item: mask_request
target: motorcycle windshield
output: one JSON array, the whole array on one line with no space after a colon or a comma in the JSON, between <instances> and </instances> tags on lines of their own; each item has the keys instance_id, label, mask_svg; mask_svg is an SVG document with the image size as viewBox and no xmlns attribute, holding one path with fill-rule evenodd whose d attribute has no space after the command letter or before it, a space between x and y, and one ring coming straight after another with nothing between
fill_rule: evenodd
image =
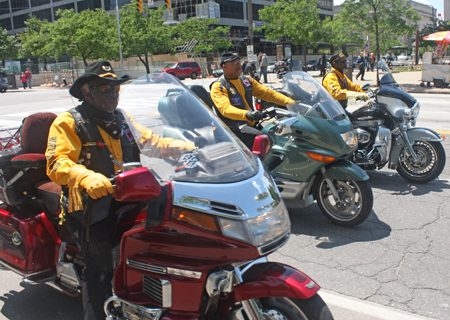
<instances>
[{"instance_id":1,"label":"motorcycle windshield","mask_svg":"<svg viewBox=\"0 0 450 320\"><path fill-rule=\"evenodd\" d=\"M164 180L170 180L203 183L227 183L241 181L255 175L258 167L252 154L211 111L208 106L176 78L166 73L155 73L136 79L132 83L122 86L118 105L128 122L129 128L125 128L125 132L132 144L136 143L140 150L141 163L149 168ZM196 89L203 89L201 85Z\"/></svg>"},{"instance_id":2,"label":"motorcycle windshield","mask_svg":"<svg viewBox=\"0 0 450 320\"><path fill-rule=\"evenodd\" d=\"M320 83L307 73L303 72L292 72L285 75L283 79L283 88L287 88L289 94L297 103L288 105L287 108L291 115L295 116L299 115L303 116L337 121L342 120L346 117L345 111L342 107L329 93Z\"/></svg>"},{"instance_id":3,"label":"motorcycle windshield","mask_svg":"<svg viewBox=\"0 0 450 320\"><path fill-rule=\"evenodd\" d=\"M386 72L386 73L380 80L380 84L382 85L386 85L393 84L398 86L398 85L386 62L383 58L380 58L380 59L379 63L382 71Z\"/></svg>"}]
</instances>

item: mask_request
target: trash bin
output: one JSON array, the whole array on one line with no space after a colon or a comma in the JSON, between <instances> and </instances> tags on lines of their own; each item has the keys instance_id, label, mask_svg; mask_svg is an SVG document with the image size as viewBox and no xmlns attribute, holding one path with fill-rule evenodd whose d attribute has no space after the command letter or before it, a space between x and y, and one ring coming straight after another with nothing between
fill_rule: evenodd
<instances>
[{"instance_id":1,"label":"trash bin","mask_svg":"<svg viewBox=\"0 0 450 320\"><path fill-rule=\"evenodd\" d=\"M9 74L8 77L10 80L11 86L12 84L12 89L17 89L16 77L15 74Z\"/></svg>"}]
</instances>

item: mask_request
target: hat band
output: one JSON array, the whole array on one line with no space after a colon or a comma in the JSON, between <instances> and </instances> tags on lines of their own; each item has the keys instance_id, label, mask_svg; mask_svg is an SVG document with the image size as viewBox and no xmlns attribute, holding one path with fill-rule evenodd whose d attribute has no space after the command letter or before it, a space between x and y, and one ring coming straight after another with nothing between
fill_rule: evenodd
<instances>
[{"instance_id":1,"label":"hat band","mask_svg":"<svg viewBox=\"0 0 450 320\"><path fill-rule=\"evenodd\" d=\"M103 77L110 76L116 79L117 77L117 75L112 73L107 73L98 75L99 77Z\"/></svg>"}]
</instances>

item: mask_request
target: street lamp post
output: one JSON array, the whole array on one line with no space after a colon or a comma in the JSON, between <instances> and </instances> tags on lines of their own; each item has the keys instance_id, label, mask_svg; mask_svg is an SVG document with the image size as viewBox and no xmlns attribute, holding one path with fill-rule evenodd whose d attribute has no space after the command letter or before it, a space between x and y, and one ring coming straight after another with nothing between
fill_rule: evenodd
<instances>
[{"instance_id":1,"label":"street lamp post","mask_svg":"<svg viewBox=\"0 0 450 320\"><path fill-rule=\"evenodd\" d=\"M119 11L118 4L118 0L116 0L116 9L117 19L118 31L119 47L120 59L121 63L121 67L122 77L124 74L123 57L122 53L121 40L120 24Z\"/></svg>"}]
</instances>

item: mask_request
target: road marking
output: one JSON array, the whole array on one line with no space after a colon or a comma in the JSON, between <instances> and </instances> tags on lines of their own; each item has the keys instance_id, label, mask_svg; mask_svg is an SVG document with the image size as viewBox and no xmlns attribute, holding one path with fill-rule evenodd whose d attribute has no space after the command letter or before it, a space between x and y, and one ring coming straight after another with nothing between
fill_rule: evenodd
<instances>
[{"instance_id":1,"label":"road marking","mask_svg":"<svg viewBox=\"0 0 450 320\"><path fill-rule=\"evenodd\" d=\"M444 130L435 130L437 133L442 134L450 134L450 131Z\"/></svg>"}]
</instances>

